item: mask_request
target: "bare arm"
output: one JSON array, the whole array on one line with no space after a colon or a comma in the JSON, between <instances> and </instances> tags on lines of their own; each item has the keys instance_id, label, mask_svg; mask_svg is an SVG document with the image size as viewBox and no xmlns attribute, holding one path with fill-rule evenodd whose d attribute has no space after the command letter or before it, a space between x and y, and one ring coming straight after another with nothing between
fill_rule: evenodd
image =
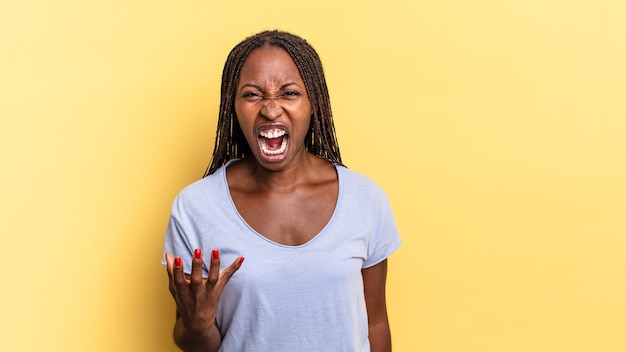
<instances>
[{"instance_id":1,"label":"bare arm","mask_svg":"<svg viewBox=\"0 0 626 352\"><path fill-rule=\"evenodd\" d=\"M387 269L387 259L373 266L362 270L365 297L368 317L369 337L371 349L372 352L391 352L391 336L386 306L386 297L385 292Z\"/></svg>"},{"instance_id":2,"label":"bare arm","mask_svg":"<svg viewBox=\"0 0 626 352\"><path fill-rule=\"evenodd\" d=\"M184 275L182 261L168 253L166 255L167 268L169 279L169 289L176 303L176 323L174 329L174 339L176 343L183 351L190 352L201 351L216 352L221 343L221 336L216 321L217 308L223 288L233 275L240 267L243 261L243 257L238 258L220 274L220 264L219 251L213 250L211 257L208 279L202 279L202 251L198 248L193 255L191 275Z\"/></svg>"}]
</instances>

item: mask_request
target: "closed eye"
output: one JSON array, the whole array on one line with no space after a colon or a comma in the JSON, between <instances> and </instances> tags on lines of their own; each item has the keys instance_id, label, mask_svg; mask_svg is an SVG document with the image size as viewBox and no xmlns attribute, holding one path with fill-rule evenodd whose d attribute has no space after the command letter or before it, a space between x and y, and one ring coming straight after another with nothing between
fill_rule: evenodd
<instances>
[{"instance_id":1,"label":"closed eye","mask_svg":"<svg viewBox=\"0 0 626 352\"><path fill-rule=\"evenodd\" d=\"M294 99L301 95L301 93L297 91L293 90L290 90L286 91L282 94L283 98L288 99Z\"/></svg>"},{"instance_id":2,"label":"closed eye","mask_svg":"<svg viewBox=\"0 0 626 352\"><path fill-rule=\"evenodd\" d=\"M252 91L247 91L249 92L244 92L242 95L242 97L248 100L254 100L261 99L262 97L262 95L260 93Z\"/></svg>"}]
</instances>

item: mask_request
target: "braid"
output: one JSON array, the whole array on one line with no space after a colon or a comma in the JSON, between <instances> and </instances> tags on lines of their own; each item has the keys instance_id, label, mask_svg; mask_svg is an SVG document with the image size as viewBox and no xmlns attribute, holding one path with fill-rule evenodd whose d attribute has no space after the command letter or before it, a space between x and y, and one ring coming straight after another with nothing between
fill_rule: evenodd
<instances>
[{"instance_id":1,"label":"braid","mask_svg":"<svg viewBox=\"0 0 626 352\"><path fill-rule=\"evenodd\" d=\"M235 91L243 64L252 51L263 46L274 46L284 49L293 59L303 80L312 108L311 122L305 140L305 149L313 154L343 166L341 158L333 121L329 95L321 61L316 51L303 39L290 33L278 31L264 31L246 39L234 47L228 56L223 70L221 86L221 99L215 143L211 161L203 177L213 173L231 159L242 158L251 153L251 149L246 140L240 127L234 110Z\"/></svg>"}]
</instances>

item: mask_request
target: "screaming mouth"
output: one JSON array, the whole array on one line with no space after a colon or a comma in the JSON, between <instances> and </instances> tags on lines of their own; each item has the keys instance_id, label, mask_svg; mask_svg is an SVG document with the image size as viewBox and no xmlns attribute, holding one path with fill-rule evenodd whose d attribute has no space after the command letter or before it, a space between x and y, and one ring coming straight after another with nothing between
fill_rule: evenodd
<instances>
[{"instance_id":1,"label":"screaming mouth","mask_svg":"<svg viewBox=\"0 0 626 352\"><path fill-rule=\"evenodd\" d=\"M260 148L262 152L267 155L277 155L285 152L287 146L287 142L288 136L284 130L280 129L273 129L271 130L263 131L259 133L260 141Z\"/></svg>"}]
</instances>

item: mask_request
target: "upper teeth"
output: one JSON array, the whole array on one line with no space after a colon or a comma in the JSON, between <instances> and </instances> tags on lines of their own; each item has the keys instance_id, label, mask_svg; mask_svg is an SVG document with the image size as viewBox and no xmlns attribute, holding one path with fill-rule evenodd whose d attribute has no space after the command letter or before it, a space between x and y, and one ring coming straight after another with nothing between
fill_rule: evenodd
<instances>
[{"instance_id":1,"label":"upper teeth","mask_svg":"<svg viewBox=\"0 0 626 352\"><path fill-rule=\"evenodd\" d=\"M261 130L260 135L265 138L276 138L284 136L287 133L283 130L277 129L272 129L274 130L262 131Z\"/></svg>"}]
</instances>

